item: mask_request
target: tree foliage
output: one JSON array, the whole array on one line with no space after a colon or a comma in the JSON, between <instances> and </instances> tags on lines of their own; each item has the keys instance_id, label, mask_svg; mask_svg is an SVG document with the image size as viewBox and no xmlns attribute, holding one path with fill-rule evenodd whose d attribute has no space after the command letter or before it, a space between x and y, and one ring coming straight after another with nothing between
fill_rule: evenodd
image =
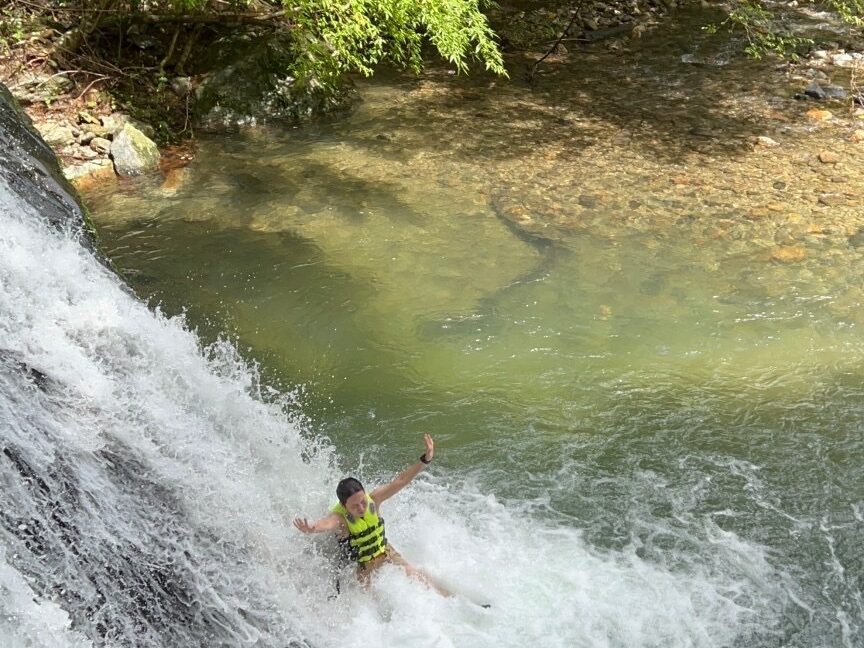
<instances>
[{"instance_id":1,"label":"tree foliage","mask_svg":"<svg viewBox=\"0 0 864 648\"><path fill-rule=\"evenodd\" d=\"M835 11L847 22L860 27L864 27L864 0L827 0L827 5Z\"/></svg>"},{"instance_id":2,"label":"tree foliage","mask_svg":"<svg viewBox=\"0 0 864 648\"><path fill-rule=\"evenodd\" d=\"M87 48L89 52L122 48L123 37L147 29L162 32L164 54L161 67L189 63L187 41L194 39L196 45L227 32L288 32L296 52L294 69L290 71L300 82L324 88L334 87L342 73L354 72L370 75L378 65L388 62L414 70L420 70L424 45L431 44L438 54L464 72L473 62L501 75L505 73L502 57L494 34L481 10L480 0L28 0L17 3L31 15L38 13L58 34L53 56L57 61L72 58ZM187 50L186 60L180 61L180 54Z\"/></svg>"},{"instance_id":3,"label":"tree foliage","mask_svg":"<svg viewBox=\"0 0 864 648\"><path fill-rule=\"evenodd\" d=\"M747 38L746 52L755 58L761 58L767 54L775 54L784 57L796 58L803 46L811 45L813 40L795 33L786 26L781 18L784 10L798 3L786 5L762 0L731 0L727 8L728 16L723 24L731 29L744 31ZM821 0L805 4L814 8L832 11L846 22L859 27L864 26L864 0ZM707 30L716 31L721 25L708 25Z\"/></svg>"}]
</instances>

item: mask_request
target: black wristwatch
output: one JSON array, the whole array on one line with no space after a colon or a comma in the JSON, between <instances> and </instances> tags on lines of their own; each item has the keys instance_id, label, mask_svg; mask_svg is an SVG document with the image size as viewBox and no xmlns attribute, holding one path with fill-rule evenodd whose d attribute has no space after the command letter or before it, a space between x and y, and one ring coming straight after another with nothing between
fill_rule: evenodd
<instances>
[{"instance_id":1,"label":"black wristwatch","mask_svg":"<svg viewBox=\"0 0 864 648\"><path fill-rule=\"evenodd\" d=\"M423 464L427 465L431 463L432 459L428 459L426 458L426 454L425 452L420 456L420 460Z\"/></svg>"}]
</instances>

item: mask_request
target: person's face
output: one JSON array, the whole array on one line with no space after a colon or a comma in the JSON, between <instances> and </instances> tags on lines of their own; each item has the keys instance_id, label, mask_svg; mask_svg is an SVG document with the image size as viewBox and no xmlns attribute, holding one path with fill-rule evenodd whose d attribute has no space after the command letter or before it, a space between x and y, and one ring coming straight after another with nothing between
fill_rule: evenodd
<instances>
[{"instance_id":1,"label":"person's face","mask_svg":"<svg viewBox=\"0 0 864 648\"><path fill-rule=\"evenodd\" d=\"M354 517L361 517L365 514L367 507L366 491L359 491L346 498L345 507Z\"/></svg>"}]
</instances>

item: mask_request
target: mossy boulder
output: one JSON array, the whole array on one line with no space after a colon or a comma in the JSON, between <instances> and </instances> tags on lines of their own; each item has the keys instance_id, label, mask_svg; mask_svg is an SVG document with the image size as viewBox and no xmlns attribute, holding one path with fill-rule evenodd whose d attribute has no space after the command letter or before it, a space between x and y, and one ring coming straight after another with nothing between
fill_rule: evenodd
<instances>
[{"instance_id":1,"label":"mossy boulder","mask_svg":"<svg viewBox=\"0 0 864 648\"><path fill-rule=\"evenodd\" d=\"M347 82L340 91L326 92L322 89L299 84L290 73L296 54L292 48L290 36L272 35L253 39L243 37L224 43L213 60L206 63L210 71L196 90L197 100L195 110L198 126L208 130L222 130L260 123L278 121L295 123L348 108L353 102L354 94Z\"/></svg>"},{"instance_id":2,"label":"mossy boulder","mask_svg":"<svg viewBox=\"0 0 864 648\"><path fill-rule=\"evenodd\" d=\"M136 176L158 170L161 155L157 145L133 125L129 123L125 123L120 131L115 135L110 147L110 151L117 174L125 176Z\"/></svg>"}]
</instances>

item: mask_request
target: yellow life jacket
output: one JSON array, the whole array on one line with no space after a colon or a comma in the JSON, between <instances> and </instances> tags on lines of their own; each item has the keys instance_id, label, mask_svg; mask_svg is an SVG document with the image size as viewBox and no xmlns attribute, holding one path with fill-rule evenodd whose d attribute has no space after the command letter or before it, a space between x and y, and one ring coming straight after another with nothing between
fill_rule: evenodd
<instances>
[{"instance_id":1,"label":"yellow life jacket","mask_svg":"<svg viewBox=\"0 0 864 648\"><path fill-rule=\"evenodd\" d=\"M340 503L332 507L331 511L336 513L343 517L349 532L349 538L350 550L352 558L361 564L365 563L382 554L386 551L387 545L384 529L384 519L377 514L377 507L371 497L367 494L367 507L364 515L357 519Z\"/></svg>"}]
</instances>

